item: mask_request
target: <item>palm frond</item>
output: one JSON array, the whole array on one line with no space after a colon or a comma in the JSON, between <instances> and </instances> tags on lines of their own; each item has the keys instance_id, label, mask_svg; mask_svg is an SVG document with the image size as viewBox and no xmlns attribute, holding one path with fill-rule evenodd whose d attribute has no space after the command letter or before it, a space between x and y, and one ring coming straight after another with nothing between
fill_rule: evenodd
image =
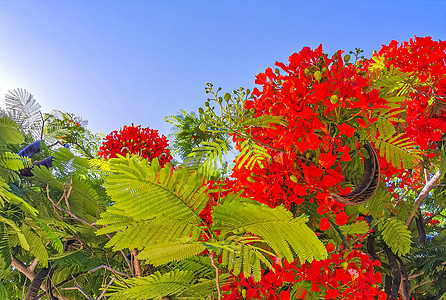
<instances>
[{"instance_id":1,"label":"palm frond","mask_svg":"<svg viewBox=\"0 0 446 300\"><path fill-rule=\"evenodd\" d=\"M31 93L24 89L16 89L12 91L5 95L6 110L12 113L10 114L14 121L21 125L25 132L30 133L35 140L39 139L42 124L41 124L40 120L42 117L40 109L40 106Z\"/></svg>"}]
</instances>

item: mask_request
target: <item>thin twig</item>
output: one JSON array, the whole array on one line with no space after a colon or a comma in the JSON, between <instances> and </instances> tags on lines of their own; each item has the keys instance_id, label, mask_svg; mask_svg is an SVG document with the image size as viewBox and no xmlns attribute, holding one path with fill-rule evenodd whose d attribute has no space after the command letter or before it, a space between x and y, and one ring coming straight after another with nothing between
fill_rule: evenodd
<instances>
[{"instance_id":1,"label":"thin twig","mask_svg":"<svg viewBox=\"0 0 446 300\"><path fill-rule=\"evenodd\" d=\"M91 273L97 270L101 269L105 269L110 271L116 274L118 274L129 278L131 277L127 274L123 272L121 272L110 267L106 265L102 265L88 271L87 273Z\"/></svg>"},{"instance_id":2,"label":"thin twig","mask_svg":"<svg viewBox=\"0 0 446 300\"><path fill-rule=\"evenodd\" d=\"M58 205L50 198L49 191L49 186L47 183L47 196L53 205L53 206L59 210L68 214L74 219L83 223L96 229L100 229L99 228L93 225L84 219L77 216L75 214L68 210L63 208ZM66 191L64 189L64 196Z\"/></svg>"},{"instance_id":3,"label":"thin twig","mask_svg":"<svg viewBox=\"0 0 446 300\"><path fill-rule=\"evenodd\" d=\"M421 91L416 88L413 88L414 91L419 94L425 97L429 97L428 98L432 97L441 99L446 100L446 96L429 93L426 93Z\"/></svg>"},{"instance_id":4,"label":"thin twig","mask_svg":"<svg viewBox=\"0 0 446 300\"><path fill-rule=\"evenodd\" d=\"M92 159L96 158L92 155L82 146L76 141L74 141L73 144L77 146L88 156Z\"/></svg>"},{"instance_id":5,"label":"thin twig","mask_svg":"<svg viewBox=\"0 0 446 300\"><path fill-rule=\"evenodd\" d=\"M426 281L425 281L421 283L418 285L417 285L410 290L410 294L416 289L419 287L429 283L431 283L434 281L432 280L428 280Z\"/></svg>"},{"instance_id":6,"label":"thin twig","mask_svg":"<svg viewBox=\"0 0 446 300\"><path fill-rule=\"evenodd\" d=\"M61 289L63 290L77 290L81 292L87 299L92 300L93 300L80 286L77 286L73 287L69 287Z\"/></svg>"},{"instance_id":7,"label":"thin twig","mask_svg":"<svg viewBox=\"0 0 446 300\"><path fill-rule=\"evenodd\" d=\"M71 211L69 202L69 198L71 194L73 185L72 176L72 175L73 174L69 173L70 177L70 185L68 190L64 198L65 198L66 208L67 206L68 211ZM64 195L65 193L65 183L64 185Z\"/></svg>"},{"instance_id":8,"label":"thin twig","mask_svg":"<svg viewBox=\"0 0 446 300\"><path fill-rule=\"evenodd\" d=\"M24 299L25 295L25 292L27 280L29 278L25 277L25 279L22 290L22 298L20 299Z\"/></svg>"},{"instance_id":9,"label":"thin twig","mask_svg":"<svg viewBox=\"0 0 446 300\"><path fill-rule=\"evenodd\" d=\"M59 210L68 214L74 219L87 225L97 230L99 229L98 227L89 222L84 219L79 217L70 211L61 207L52 200L49 193L49 186L48 183L46 188L47 192L47 198L50 200L53 205L53 207L58 209ZM121 253L128 265L133 277L135 276L134 271L131 267L131 263L127 256L123 250L120 250ZM64 188L63 196L61 196L66 198L66 202L68 202L68 200L66 188ZM72 180L70 186L68 193L71 193L72 187L73 185ZM108 232L107 234L105 234L110 240L112 237Z\"/></svg>"},{"instance_id":10,"label":"thin twig","mask_svg":"<svg viewBox=\"0 0 446 300\"><path fill-rule=\"evenodd\" d=\"M90 273L94 272L101 269L105 269L117 274L128 277L128 278L132 277L127 274L114 269L110 267L105 265L101 265L101 266L91 269L90 270L86 272L74 275L73 274L71 279L67 279L54 286L56 289L56 290L60 287L68 283L73 281L77 278L81 276L86 275ZM46 294L42 293L36 298L39 299L45 295Z\"/></svg>"},{"instance_id":11,"label":"thin twig","mask_svg":"<svg viewBox=\"0 0 446 300\"><path fill-rule=\"evenodd\" d=\"M216 280L215 278L217 290L218 296L217 300L221 300L221 292L219 278L219 271L218 267L215 262L214 257L215 259L215 254L213 253L212 252L209 256L211 261L211 265L214 267L216 275Z\"/></svg>"},{"instance_id":12,"label":"thin twig","mask_svg":"<svg viewBox=\"0 0 446 300\"><path fill-rule=\"evenodd\" d=\"M111 285L115 279L117 277L113 277L109 282L102 292L101 295L95 300L99 300L103 298L106 292L106 291Z\"/></svg>"}]
</instances>

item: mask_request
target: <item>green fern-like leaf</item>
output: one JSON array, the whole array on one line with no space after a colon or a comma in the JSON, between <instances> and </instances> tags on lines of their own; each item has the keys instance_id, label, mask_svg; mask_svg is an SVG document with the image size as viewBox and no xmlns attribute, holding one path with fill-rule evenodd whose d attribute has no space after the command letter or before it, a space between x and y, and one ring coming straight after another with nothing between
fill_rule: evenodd
<instances>
[{"instance_id":1,"label":"green fern-like leaf","mask_svg":"<svg viewBox=\"0 0 446 300\"><path fill-rule=\"evenodd\" d=\"M249 139L247 139L240 144L241 148L241 151L236 160L237 168L241 168L244 167L252 170L256 164L261 168L264 168L264 162L271 158L266 149L258 145L254 142Z\"/></svg>"},{"instance_id":2,"label":"green fern-like leaf","mask_svg":"<svg viewBox=\"0 0 446 300\"><path fill-rule=\"evenodd\" d=\"M23 157L20 156L15 153L10 152L6 152L2 154L0 154L0 166L14 171L18 171L20 170L31 166L31 162L29 158Z\"/></svg>"},{"instance_id":3,"label":"green fern-like leaf","mask_svg":"<svg viewBox=\"0 0 446 300\"><path fill-rule=\"evenodd\" d=\"M254 118L249 118L242 122L241 125L245 127L249 126L260 127L266 128L272 124L288 125L286 121L283 117L279 116L265 115L261 115L261 116Z\"/></svg>"},{"instance_id":4,"label":"green fern-like leaf","mask_svg":"<svg viewBox=\"0 0 446 300\"><path fill-rule=\"evenodd\" d=\"M206 191L206 187L202 185L203 181L202 177L197 174L188 173L186 169L173 170L171 166L167 164L164 168L160 168L157 159L153 160L151 164L144 160L134 157L126 157L128 158L111 159L111 168L114 173L109 175L106 180L107 193L111 196L115 209L125 212L125 216L133 218L135 220L148 220L161 215L167 218L199 222L201 220L197 213L203 210L208 201ZM100 224L106 225L106 221L100 221Z\"/></svg>"},{"instance_id":5,"label":"green fern-like leaf","mask_svg":"<svg viewBox=\"0 0 446 300\"><path fill-rule=\"evenodd\" d=\"M211 265L211 261L209 256L195 256L190 258L180 261L172 265L173 268L184 270L193 271L196 276L201 277L205 277L210 278L215 277L215 269Z\"/></svg>"},{"instance_id":6,"label":"green fern-like leaf","mask_svg":"<svg viewBox=\"0 0 446 300\"><path fill-rule=\"evenodd\" d=\"M108 291L111 300L116 299L154 299L154 298L158 299L164 296L171 295L180 295L188 289L193 283L195 279L193 272L187 271L173 270L173 271L163 274L156 272L154 274L144 277L135 278L124 280L124 282L116 281L116 285L110 287Z\"/></svg>"},{"instance_id":7,"label":"green fern-like leaf","mask_svg":"<svg viewBox=\"0 0 446 300\"><path fill-rule=\"evenodd\" d=\"M151 248L154 244L175 243L180 240L185 243L190 242L197 241L200 235L201 231L198 226L184 221L161 217L151 221L142 221L130 223L127 223L128 228L118 231L107 244L107 248L113 246L115 251L127 248L131 249L136 248L143 249L146 247ZM107 227L97 230L97 234L101 234L109 230Z\"/></svg>"},{"instance_id":8,"label":"green fern-like leaf","mask_svg":"<svg viewBox=\"0 0 446 300\"><path fill-rule=\"evenodd\" d=\"M34 220L38 223L39 226L43 231L45 235L49 240L51 244L52 247L59 253L63 253L63 245L60 239L52 229L42 220L34 216Z\"/></svg>"},{"instance_id":9,"label":"green fern-like leaf","mask_svg":"<svg viewBox=\"0 0 446 300\"><path fill-rule=\"evenodd\" d=\"M33 232L29 226L24 225L22 228L23 233L26 238L26 239L30 245L30 250L29 248L30 253L36 257L44 268L48 266L48 253L45 246L42 241L42 240L38 235Z\"/></svg>"},{"instance_id":10,"label":"green fern-like leaf","mask_svg":"<svg viewBox=\"0 0 446 300\"><path fill-rule=\"evenodd\" d=\"M209 242L204 243L207 248L221 255L222 259L222 265L226 266L233 274L237 275L243 272L245 276L249 276L252 274L254 279L258 282L261 278L261 272L262 274L261 262L269 268L273 268L267 257L276 255L275 254L263 248L259 243L266 242L258 238L252 236L243 236L231 235L223 241ZM256 244L249 244L254 242Z\"/></svg>"},{"instance_id":11,"label":"green fern-like leaf","mask_svg":"<svg viewBox=\"0 0 446 300\"><path fill-rule=\"evenodd\" d=\"M62 173L85 174L89 167L89 163L87 159L82 157L76 156L67 148L60 148L53 153L53 167L57 167Z\"/></svg>"},{"instance_id":12,"label":"green fern-like leaf","mask_svg":"<svg viewBox=\"0 0 446 300\"><path fill-rule=\"evenodd\" d=\"M391 203L392 197L391 193L388 190L384 183L380 183L374 196L366 203L358 206L359 212L360 212L366 215L368 213L377 219L383 216L389 217L391 212L389 208Z\"/></svg>"},{"instance_id":13,"label":"green fern-like leaf","mask_svg":"<svg viewBox=\"0 0 446 300\"><path fill-rule=\"evenodd\" d=\"M369 231L369 227L368 223L363 220L364 221L361 221L351 224L339 226L340 229L345 236L351 235L362 234L363 234Z\"/></svg>"},{"instance_id":14,"label":"green fern-like leaf","mask_svg":"<svg viewBox=\"0 0 446 300\"><path fill-rule=\"evenodd\" d=\"M411 234L406 225L401 221L392 217L385 220L385 222L379 224L379 229L385 242L391 249L395 254L400 255L405 255L410 251L411 247Z\"/></svg>"},{"instance_id":15,"label":"green fern-like leaf","mask_svg":"<svg viewBox=\"0 0 446 300\"><path fill-rule=\"evenodd\" d=\"M218 163L223 164L223 154L226 155L228 150L227 147L227 141L219 139L217 139L211 142L205 141L201 143L199 147L194 148L188 156L188 158L185 162L186 165L191 166L198 166L197 171L208 177L215 173L217 169Z\"/></svg>"},{"instance_id":16,"label":"green fern-like leaf","mask_svg":"<svg viewBox=\"0 0 446 300\"><path fill-rule=\"evenodd\" d=\"M16 233L20 243L21 247L26 250L29 250L29 244L23 232L17 224L6 216L0 215L0 222L10 226L15 232Z\"/></svg>"},{"instance_id":17,"label":"green fern-like leaf","mask_svg":"<svg viewBox=\"0 0 446 300\"><path fill-rule=\"evenodd\" d=\"M290 261L297 257L302 261L311 261L314 259L324 259L327 255L324 245L318 239L313 231L305 224L309 220L304 217L293 218L292 214L283 207L278 207L274 209L270 208L265 205L260 205L252 203L247 203L243 204L237 201L230 202L226 202L221 206L217 207L214 212L214 217L215 229L220 229L223 235L232 232L238 232L243 231L253 234L262 238L266 243L279 257L288 259Z\"/></svg>"},{"instance_id":18,"label":"green fern-like leaf","mask_svg":"<svg viewBox=\"0 0 446 300\"><path fill-rule=\"evenodd\" d=\"M0 117L0 141L4 142L8 144L19 144L23 143L24 139L23 134L19 131L19 127L18 124L9 118L5 117Z\"/></svg>"},{"instance_id":19,"label":"green fern-like leaf","mask_svg":"<svg viewBox=\"0 0 446 300\"><path fill-rule=\"evenodd\" d=\"M410 169L414 167L415 163L421 159L421 153L414 142L410 141L409 138L400 138L404 134L399 134L392 137L381 137L376 138L375 143L376 148L379 149L379 155L386 158L393 166L397 168L401 168Z\"/></svg>"},{"instance_id":20,"label":"green fern-like leaf","mask_svg":"<svg viewBox=\"0 0 446 300\"><path fill-rule=\"evenodd\" d=\"M7 266L11 265L12 259L12 254L11 247L9 241L9 235L6 229L5 225L0 223L0 257L3 261L5 265L6 266Z\"/></svg>"},{"instance_id":21,"label":"green fern-like leaf","mask_svg":"<svg viewBox=\"0 0 446 300\"><path fill-rule=\"evenodd\" d=\"M150 263L156 266L158 266L175 261L180 261L184 259L192 257L206 250L206 247L200 242L195 242L181 241L174 243L152 244L151 246L146 248L139 253L138 258L147 260Z\"/></svg>"}]
</instances>

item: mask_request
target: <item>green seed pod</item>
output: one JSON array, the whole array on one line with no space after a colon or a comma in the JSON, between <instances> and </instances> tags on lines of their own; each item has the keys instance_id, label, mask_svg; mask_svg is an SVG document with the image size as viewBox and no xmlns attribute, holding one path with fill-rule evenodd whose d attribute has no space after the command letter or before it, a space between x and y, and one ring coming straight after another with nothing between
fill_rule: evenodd
<instances>
[{"instance_id":1,"label":"green seed pod","mask_svg":"<svg viewBox=\"0 0 446 300\"><path fill-rule=\"evenodd\" d=\"M344 60L346 63L349 62L349 61L351 57L349 54L347 54L344 56Z\"/></svg>"},{"instance_id":2,"label":"green seed pod","mask_svg":"<svg viewBox=\"0 0 446 300\"><path fill-rule=\"evenodd\" d=\"M316 71L314 74L315 80L319 82L322 78L322 75L320 71Z\"/></svg>"},{"instance_id":3,"label":"green seed pod","mask_svg":"<svg viewBox=\"0 0 446 300\"><path fill-rule=\"evenodd\" d=\"M256 180L252 177L250 176L246 178L248 179L247 180L251 183L255 183Z\"/></svg>"},{"instance_id":4,"label":"green seed pod","mask_svg":"<svg viewBox=\"0 0 446 300\"><path fill-rule=\"evenodd\" d=\"M251 176L254 177L258 176L257 175L256 173L252 172L251 171Z\"/></svg>"},{"instance_id":5,"label":"green seed pod","mask_svg":"<svg viewBox=\"0 0 446 300\"><path fill-rule=\"evenodd\" d=\"M202 123L202 124L199 125L199 129L202 131L205 131L206 129L206 125Z\"/></svg>"},{"instance_id":6,"label":"green seed pod","mask_svg":"<svg viewBox=\"0 0 446 300\"><path fill-rule=\"evenodd\" d=\"M348 263L344 261L345 262L341 262L343 263L341 264L344 270L346 271L348 267Z\"/></svg>"},{"instance_id":7,"label":"green seed pod","mask_svg":"<svg viewBox=\"0 0 446 300\"><path fill-rule=\"evenodd\" d=\"M199 109L198 107L198 111L201 115L202 114L204 113L204 109L200 107Z\"/></svg>"},{"instance_id":8,"label":"green seed pod","mask_svg":"<svg viewBox=\"0 0 446 300\"><path fill-rule=\"evenodd\" d=\"M332 95L330 98L330 102L333 104L337 103L339 101L339 97L336 95Z\"/></svg>"},{"instance_id":9,"label":"green seed pod","mask_svg":"<svg viewBox=\"0 0 446 300\"><path fill-rule=\"evenodd\" d=\"M295 175L291 175L290 177L290 181L291 180L296 183L298 182L298 180L296 176Z\"/></svg>"},{"instance_id":10,"label":"green seed pod","mask_svg":"<svg viewBox=\"0 0 446 300\"><path fill-rule=\"evenodd\" d=\"M323 73L327 72L327 68L325 67L323 67L321 71Z\"/></svg>"},{"instance_id":11,"label":"green seed pod","mask_svg":"<svg viewBox=\"0 0 446 300\"><path fill-rule=\"evenodd\" d=\"M305 154L306 159L310 159L310 153L308 152L306 153Z\"/></svg>"},{"instance_id":12,"label":"green seed pod","mask_svg":"<svg viewBox=\"0 0 446 300\"><path fill-rule=\"evenodd\" d=\"M304 71L305 75L309 75L311 72L309 68L306 68Z\"/></svg>"}]
</instances>

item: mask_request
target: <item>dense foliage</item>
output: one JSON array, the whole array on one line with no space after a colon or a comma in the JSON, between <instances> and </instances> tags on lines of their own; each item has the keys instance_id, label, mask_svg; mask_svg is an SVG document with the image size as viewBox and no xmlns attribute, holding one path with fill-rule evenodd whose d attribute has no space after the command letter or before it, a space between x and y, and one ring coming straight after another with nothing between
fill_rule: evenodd
<instances>
[{"instance_id":1,"label":"dense foliage","mask_svg":"<svg viewBox=\"0 0 446 300\"><path fill-rule=\"evenodd\" d=\"M0 130L0 299L11 299L235 299L438 299L446 296L446 248L444 180L446 169L444 135L446 131L446 42L416 37L407 42L386 44L369 59L362 57L359 48L347 55L341 50L329 57L321 46L316 49L305 48L290 56L288 63L279 63L256 76L254 91L241 88L222 96L208 83L205 92L211 96L197 114L181 111L180 115L166 118L174 127L169 150L166 138L153 129L130 125L109 134L104 139L86 129L86 122L74 115L57 111L43 115L34 97L24 90L12 91L6 98L6 109L1 111ZM225 156L233 144L238 153L228 172ZM173 163L170 151L183 161Z\"/></svg>"}]
</instances>

